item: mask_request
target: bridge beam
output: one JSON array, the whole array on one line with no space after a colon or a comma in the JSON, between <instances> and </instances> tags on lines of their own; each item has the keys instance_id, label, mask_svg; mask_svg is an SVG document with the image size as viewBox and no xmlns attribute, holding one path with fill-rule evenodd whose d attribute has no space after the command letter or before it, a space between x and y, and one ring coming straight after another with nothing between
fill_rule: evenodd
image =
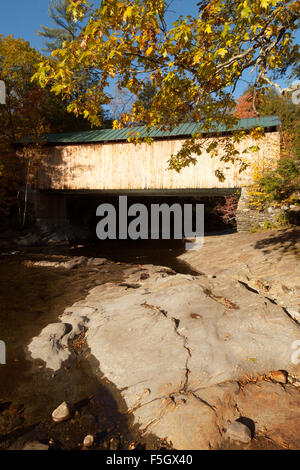
<instances>
[{"instance_id":1,"label":"bridge beam","mask_svg":"<svg viewBox=\"0 0 300 470\"><path fill-rule=\"evenodd\" d=\"M110 196L155 197L192 197L197 198L229 196L235 194L240 189L236 188L192 188L190 189L115 189L109 190L97 189L89 190L91 189L67 190L48 190L46 194L64 194L67 196L94 195L101 196Z\"/></svg>"}]
</instances>

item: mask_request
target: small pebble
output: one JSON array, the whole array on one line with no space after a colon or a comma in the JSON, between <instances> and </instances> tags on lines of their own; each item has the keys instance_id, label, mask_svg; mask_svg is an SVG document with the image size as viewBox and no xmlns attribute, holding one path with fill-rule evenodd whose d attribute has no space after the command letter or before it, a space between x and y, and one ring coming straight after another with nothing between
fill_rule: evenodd
<instances>
[{"instance_id":1,"label":"small pebble","mask_svg":"<svg viewBox=\"0 0 300 470\"><path fill-rule=\"evenodd\" d=\"M89 448L93 446L94 442L94 437L91 435L87 435L84 439L83 443L84 447Z\"/></svg>"},{"instance_id":2,"label":"small pebble","mask_svg":"<svg viewBox=\"0 0 300 470\"><path fill-rule=\"evenodd\" d=\"M54 422L62 422L67 420L70 418L71 414L69 406L67 402L63 402L58 408L54 410L52 414L52 418Z\"/></svg>"}]
</instances>

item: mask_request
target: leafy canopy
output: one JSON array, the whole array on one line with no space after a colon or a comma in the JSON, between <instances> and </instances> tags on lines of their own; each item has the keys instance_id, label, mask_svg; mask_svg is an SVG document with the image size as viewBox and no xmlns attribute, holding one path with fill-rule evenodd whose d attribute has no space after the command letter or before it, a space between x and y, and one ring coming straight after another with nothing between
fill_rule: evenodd
<instances>
[{"instance_id":1,"label":"leafy canopy","mask_svg":"<svg viewBox=\"0 0 300 470\"><path fill-rule=\"evenodd\" d=\"M151 81L155 92L147 106L141 99L132 105L132 111L124 114L121 120L114 123L115 127L127 126L132 127L139 123L162 128L171 128L180 122L195 121L203 123L202 133L208 128L221 123L230 126L237 119L231 114L235 106L233 92L244 71L248 69L253 71L255 90L270 85L270 78L287 63L294 64L299 49L294 43L294 34L298 26L299 16L299 0L202 0L199 4L199 16L180 17L171 27L167 26L168 5L166 0L103 0L99 8L90 15L90 20L75 39L64 43L62 48L53 51L52 57L42 62L35 77L43 87L50 83L54 92L62 95L70 100L69 109L77 114L82 114L94 124L99 124L98 110L101 104L108 104L110 100L107 89L112 79L135 95L140 96L147 78ZM170 165L177 170L194 161L190 152L200 154L202 149L193 137L184 145L179 153L171 158ZM91 86L82 91L76 78L76 71L83 67L92 68L99 71L98 78ZM78 21L85 16L88 6L87 0L68 0L73 18ZM230 151L225 158L230 159Z\"/></svg>"}]
</instances>

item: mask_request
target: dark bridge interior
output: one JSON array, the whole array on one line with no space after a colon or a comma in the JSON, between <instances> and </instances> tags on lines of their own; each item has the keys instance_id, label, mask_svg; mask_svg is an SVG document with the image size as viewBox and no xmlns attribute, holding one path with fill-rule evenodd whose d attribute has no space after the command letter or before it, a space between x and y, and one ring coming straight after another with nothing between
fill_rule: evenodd
<instances>
[{"instance_id":1,"label":"dark bridge interior","mask_svg":"<svg viewBox=\"0 0 300 470\"><path fill-rule=\"evenodd\" d=\"M151 222L150 217L152 204L167 204L171 206L178 203L182 209L182 218L184 215L184 204L190 204L193 208L193 228L195 231L196 204L204 204L204 225L206 234L228 230L235 230L236 226L234 218L226 223L219 208L225 204L226 200L226 195L201 197L181 196L140 196L130 195L127 199L127 206L129 207L133 204L143 204L147 208L149 216L148 220L149 228L149 238L151 238L150 230ZM75 235L80 239L80 237L87 238L92 241L96 241L96 227L101 218L96 216L96 211L98 206L104 203L114 205L117 215L117 234L118 230L119 195L82 194L78 195L68 194L66 198L67 217ZM171 212L171 238L174 238L174 217ZM135 218L136 217L128 217L128 223Z\"/></svg>"}]
</instances>

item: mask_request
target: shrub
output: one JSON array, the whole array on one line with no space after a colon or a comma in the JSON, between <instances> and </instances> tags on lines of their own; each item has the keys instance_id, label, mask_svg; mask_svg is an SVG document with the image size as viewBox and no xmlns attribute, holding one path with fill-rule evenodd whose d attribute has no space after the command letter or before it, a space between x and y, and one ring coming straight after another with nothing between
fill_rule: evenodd
<instances>
[{"instance_id":1,"label":"shrub","mask_svg":"<svg viewBox=\"0 0 300 470\"><path fill-rule=\"evenodd\" d=\"M235 222L236 212L238 201L236 197L237 196L226 196L225 198L225 202L223 205L219 204L217 205L216 209L218 213L226 224L232 224Z\"/></svg>"},{"instance_id":2,"label":"shrub","mask_svg":"<svg viewBox=\"0 0 300 470\"><path fill-rule=\"evenodd\" d=\"M276 205L280 205L286 203L299 203L299 194L298 194L300 187L300 158L286 157L288 158L282 158L275 169L269 168L264 171L256 172L253 185L249 192L250 200L250 204L258 209L262 209L271 204Z\"/></svg>"},{"instance_id":3,"label":"shrub","mask_svg":"<svg viewBox=\"0 0 300 470\"><path fill-rule=\"evenodd\" d=\"M274 170L262 177L259 183L263 191L267 193L270 201L283 202L287 200L296 193L300 186L300 159L288 158L284 158L279 161L277 169Z\"/></svg>"}]
</instances>

